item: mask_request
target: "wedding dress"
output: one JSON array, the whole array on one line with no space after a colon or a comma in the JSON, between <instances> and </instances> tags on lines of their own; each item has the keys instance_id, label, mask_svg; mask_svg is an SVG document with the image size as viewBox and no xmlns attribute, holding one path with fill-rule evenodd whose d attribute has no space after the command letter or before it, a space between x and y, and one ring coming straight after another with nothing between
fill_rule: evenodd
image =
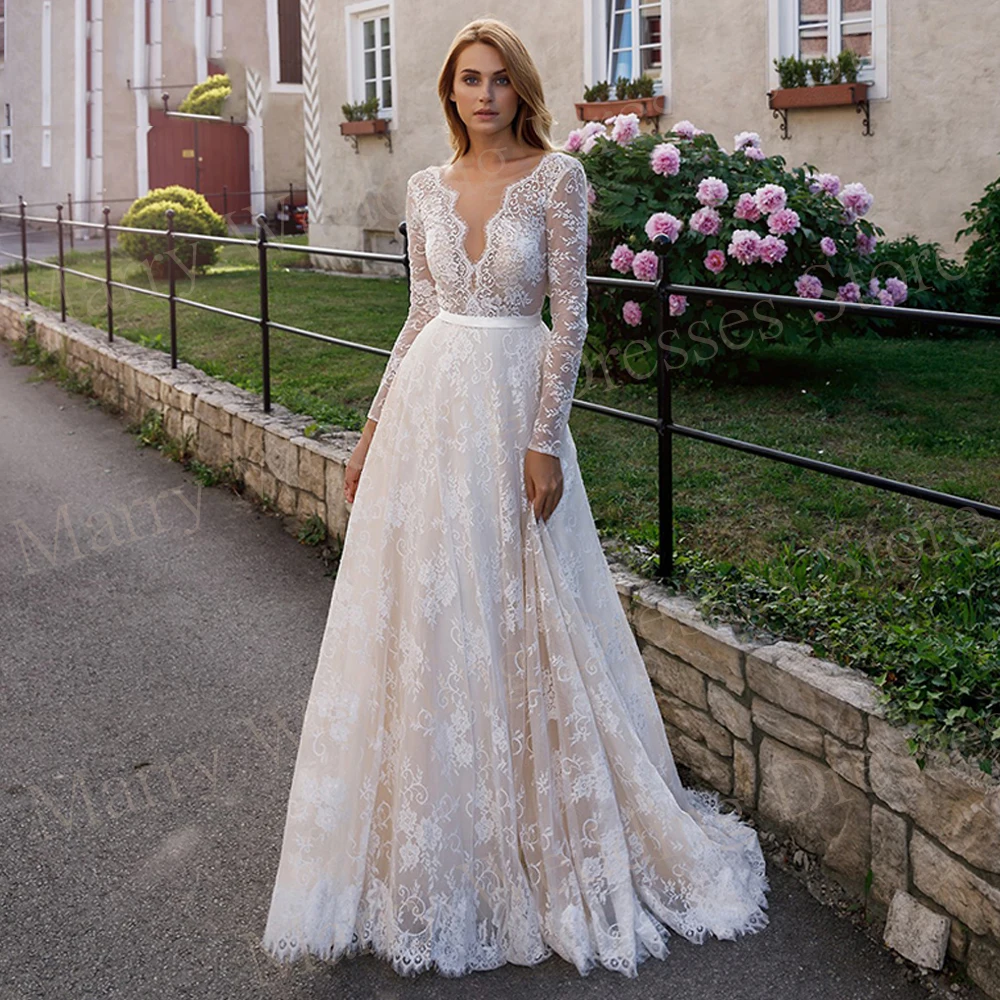
<instances>
[{"instance_id":1,"label":"wedding dress","mask_svg":"<svg viewBox=\"0 0 1000 1000\"><path fill-rule=\"evenodd\" d=\"M533 966L556 952L585 974L598 963L632 977L645 957L665 958L670 928L694 943L756 931L768 924L764 858L754 829L719 808L718 795L682 788L644 662L627 621L592 518L568 421L587 324L587 180L581 161L562 150L546 153L526 175L510 183L483 232L484 250L474 261L465 247L469 226L455 207L459 194L433 165L414 173L406 186L411 305L368 415L378 421L355 496L299 744L277 873L262 945L280 962L308 953L329 961L364 952L376 953L403 975L431 969L452 977L509 963ZM560 456L565 491L548 521L536 519L525 493L523 462L526 448ZM539 314L547 291L551 302L552 330Z\"/></svg>"}]
</instances>

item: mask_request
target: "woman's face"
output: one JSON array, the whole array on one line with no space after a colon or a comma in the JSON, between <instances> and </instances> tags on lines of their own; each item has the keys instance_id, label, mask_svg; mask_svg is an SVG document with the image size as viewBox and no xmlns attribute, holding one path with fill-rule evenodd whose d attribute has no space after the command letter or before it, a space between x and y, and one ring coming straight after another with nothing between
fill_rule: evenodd
<instances>
[{"instance_id":1,"label":"woman's face","mask_svg":"<svg viewBox=\"0 0 1000 1000\"><path fill-rule=\"evenodd\" d=\"M458 113L471 134L493 135L509 128L518 110L519 97L507 75L500 52L492 46L482 42L473 42L464 48L458 56L451 97L455 102ZM490 114L477 113L485 111Z\"/></svg>"}]
</instances>

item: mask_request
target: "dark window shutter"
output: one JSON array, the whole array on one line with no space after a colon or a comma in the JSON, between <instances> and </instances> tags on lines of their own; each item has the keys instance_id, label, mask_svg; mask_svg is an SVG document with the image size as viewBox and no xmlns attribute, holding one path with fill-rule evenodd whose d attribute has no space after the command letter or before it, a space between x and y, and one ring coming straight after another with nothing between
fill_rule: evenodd
<instances>
[{"instance_id":1,"label":"dark window shutter","mask_svg":"<svg viewBox=\"0 0 1000 1000\"><path fill-rule=\"evenodd\" d=\"M279 83L302 83L301 48L301 27L300 0L278 0L279 64Z\"/></svg>"}]
</instances>

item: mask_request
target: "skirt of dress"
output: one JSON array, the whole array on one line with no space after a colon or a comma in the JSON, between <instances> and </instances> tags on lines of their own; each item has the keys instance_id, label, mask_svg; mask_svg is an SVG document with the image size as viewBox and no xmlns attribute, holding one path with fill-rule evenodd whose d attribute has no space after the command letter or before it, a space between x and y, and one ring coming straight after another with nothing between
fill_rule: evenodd
<instances>
[{"instance_id":1,"label":"skirt of dress","mask_svg":"<svg viewBox=\"0 0 1000 1000\"><path fill-rule=\"evenodd\" d=\"M768 882L757 834L734 813L721 813L717 795L682 788L650 681L597 535L568 426L561 442L564 494L548 521L537 521L525 494L523 463L539 398L546 325L533 316L480 317L441 312L422 329L399 366L369 451L353 504L298 749L275 884L262 945L280 962L308 953L327 960L373 952L404 976L433 968L451 977L512 963L531 966L557 953L586 975L597 963L632 977L645 957L666 957L669 929L698 944L709 934L726 939L766 927Z\"/></svg>"}]
</instances>

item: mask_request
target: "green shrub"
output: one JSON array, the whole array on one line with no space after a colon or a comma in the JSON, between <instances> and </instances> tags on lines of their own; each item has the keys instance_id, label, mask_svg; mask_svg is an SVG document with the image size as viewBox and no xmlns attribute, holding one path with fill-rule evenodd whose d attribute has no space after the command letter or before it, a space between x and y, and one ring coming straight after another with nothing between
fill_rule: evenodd
<instances>
[{"instance_id":1,"label":"green shrub","mask_svg":"<svg viewBox=\"0 0 1000 1000\"><path fill-rule=\"evenodd\" d=\"M227 233L226 221L211 208L204 196L180 185L172 185L164 188L155 189L135 201L122 218L121 226L167 231L168 225L166 211L172 208L174 212L173 228L176 233L192 233L224 237ZM164 277L167 273L167 238L148 234L122 232L119 239L120 247L134 259L149 264L155 277ZM202 271L216 262L221 251L221 245L209 242L175 237L175 260L187 271Z\"/></svg>"},{"instance_id":2,"label":"green shrub","mask_svg":"<svg viewBox=\"0 0 1000 1000\"><path fill-rule=\"evenodd\" d=\"M209 115L220 115L225 100L231 92L231 83L228 74L215 74L204 81L194 86L178 107L178 111L186 113Z\"/></svg>"},{"instance_id":3,"label":"green shrub","mask_svg":"<svg viewBox=\"0 0 1000 1000\"><path fill-rule=\"evenodd\" d=\"M1000 313L1000 237L1000 177L987 186L983 196L962 216L971 224L957 233L956 238L968 235L975 238L967 251L964 259L968 269L977 311L993 314Z\"/></svg>"}]
</instances>

